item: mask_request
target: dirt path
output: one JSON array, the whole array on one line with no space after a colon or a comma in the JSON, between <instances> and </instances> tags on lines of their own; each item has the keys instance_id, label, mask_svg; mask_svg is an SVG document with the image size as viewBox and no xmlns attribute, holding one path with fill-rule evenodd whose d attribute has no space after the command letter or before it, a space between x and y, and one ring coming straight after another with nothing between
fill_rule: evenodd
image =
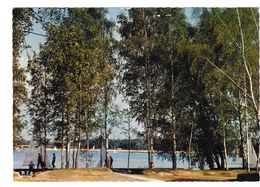
<instances>
[{"instance_id":1,"label":"dirt path","mask_svg":"<svg viewBox=\"0 0 260 187\"><path fill-rule=\"evenodd\" d=\"M116 175L120 175L120 176L129 178L134 179L138 181L153 182L165 182L162 180L153 179L138 175L134 174L127 174L119 173L115 173Z\"/></svg>"}]
</instances>

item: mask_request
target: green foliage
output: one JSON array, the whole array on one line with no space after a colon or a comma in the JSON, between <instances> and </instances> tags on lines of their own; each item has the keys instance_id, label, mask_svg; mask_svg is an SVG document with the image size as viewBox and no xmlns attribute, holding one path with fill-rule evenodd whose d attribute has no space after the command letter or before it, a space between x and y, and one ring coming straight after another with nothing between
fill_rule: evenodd
<instances>
[{"instance_id":1,"label":"green foliage","mask_svg":"<svg viewBox=\"0 0 260 187\"><path fill-rule=\"evenodd\" d=\"M41 24L46 32L47 41L41 46L39 53L34 55L28 66L31 77L29 83L32 88L29 103L33 134L40 144L45 144L47 134L54 136L58 142L66 142L67 148L73 138L78 143L89 138L91 134L97 135L99 128L102 136L108 138L113 128L122 123L124 118L132 118L137 120L145 129L147 144L140 147L150 149L152 137L158 156L172 160L174 169L178 150L184 159L192 155L191 163L202 168L206 166L224 168L225 152L229 155L234 155L243 143L243 124L247 121L253 133L256 128L256 113L252 98L248 97L247 116L245 116L244 94L240 88L250 90L248 83L249 79L246 75L241 39L241 29L238 23L240 17L244 43L246 62L252 75L253 93L258 98L258 62L259 58L258 21L257 9L249 8L232 9L228 8L195 9L194 15L197 19L196 25L189 25L182 9L178 8L129 8L127 14L118 15L119 32L122 40L116 42L113 36L115 23L106 19L106 10L101 8L49 8L40 9L36 12L28 9L15 9L14 34L14 62L16 62L25 34L24 30L30 30L30 13L33 12L34 19ZM125 117L113 102L118 86L125 99L129 103L130 109ZM26 88L22 86L14 90L15 102L15 111L19 111L19 105L25 100ZM22 69L15 63L14 80L23 84L24 78ZM119 142L113 142L118 146L127 147L127 140ZM125 133L132 130L124 128Z\"/></svg>"},{"instance_id":2,"label":"green foliage","mask_svg":"<svg viewBox=\"0 0 260 187\"><path fill-rule=\"evenodd\" d=\"M25 36L27 35L28 31L30 31L32 26L31 19L32 14L31 13L31 9L25 8L27 9L21 8L14 8L13 11L13 143L15 146L18 142L20 138L20 133L23 128L24 128L25 124L22 119L21 108L22 104L26 103L27 98L26 77L25 73L25 69L20 67L20 57L21 53L25 47L27 47L25 43Z\"/></svg>"},{"instance_id":3,"label":"green foliage","mask_svg":"<svg viewBox=\"0 0 260 187\"><path fill-rule=\"evenodd\" d=\"M114 71L113 64L110 63L109 45L108 44L112 25L108 23L105 17L105 10L101 9L88 9L81 8L77 9L52 9L40 10L38 15L43 17L45 21L47 40L42 46L38 55L35 56L30 64L30 71L32 78L29 85L33 87L31 97L31 110L32 122L35 132L42 132L38 129L47 129L52 135L56 135L58 141L62 141L66 134L68 140L74 135L80 139L80 130L90 134L97 129L96 124L92 119L95 118L95 112L98 103L102 95L103 90L109 80L113 77ZM46 121L43 126L39 126L39 120L42 118L46 119L46 115L50 119ZM41 102L47 101L49 102L42 106ZM38 112L38 110L46 110L46 112ZM41 143L39 136L35 138ZM41 97L45 95L45 99Z\"/></svg>"},{"instance_id":4,"label":"green foliage","mask_svg":"<svg viewBox=\"0 0 260 187\"><path fill-rule=\"evenodd\" d=\"M191 123L194 127L192 141L192 149L195 153L192 159L203 168L206 162L210 168L214 168L214 163L223 168L224 151L223 142L226 141L228 154L239 148L239 131L238 122L239 115L237 107L239 88L221 71L207 62L205 58L211 59L214 64L234 79L236 83L243 87L243 78L245 71L241 54L241 49L237 48L236 43L240 45L240 33L237 21L237 14L235 9L197 9L197 25L191 26L187 23L181 9L173 9L155 8L153 9L129 9L129 16L119 15L119 21L121 25L119 31L122 38L120 48L120 54L124 59L121 91L130 103L131 112L138 121L144 123L145 128L152 127L156 136L159 131L160 146L156 147L162 157L174 160L175 149L187 152L190 137ZM258 47L257 21L257 9L239 9L245 40L245 52L251 68L252 75L257 75ZM251 119L256 118L251 101L249 108ZM254 79L254 91L257 96L258 81Z\"/></svg>"}]
</instances>

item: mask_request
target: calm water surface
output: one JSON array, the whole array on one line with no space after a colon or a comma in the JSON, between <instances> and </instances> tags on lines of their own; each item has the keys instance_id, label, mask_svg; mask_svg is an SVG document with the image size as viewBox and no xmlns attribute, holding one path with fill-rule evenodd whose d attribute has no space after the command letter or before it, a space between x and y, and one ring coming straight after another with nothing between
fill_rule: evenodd
<instances>
[{"instance_id":1,"label":"calm water surface","mask_svg":"<svg viewBox=\"0 0 260 187\"><path fill-rule=\"evenodd\" d=\"M148 168L148 158L147 153L131 153L130 158L130 168ZM110 151L109 154L113 159L114 160L113 165L114 168L127 168L127 163L128 153L126 152L122 152ZM14 161L13 168L28 168L28 166L23 166L23 162L25 157L25 151L14 151L13 154L14 158L13 156ZM163 160L155 155L154 156L154 164L155 168L171 168L172 166L172 162L167 160ZM93 150L91 151L90 152L91 158L90 167L97 167L98 164L100 159L100 152L98 151ZM56 168L60 168L61 163L60 159L60 155L61 153L58 149L57 151L53 150L48 150L48 155L51 162L53 152L54 153L56 154ZM238 157L237 158L231 157L233 158L229 158L229 167L242 167L242 159ZM86 154L81 152L80 157L80 162L79 167L81 168L85 168L86 166ZM187 160L181 161L183 160L179 159L177 161L177 167L180 168L188 169L188 164ZM196 167L192 168L195 169L199 169ZM72 158L72 154L71 152L71 156ZM72 160L71 158L71 162L72 164Z\"/></svg>"}]
</instances>

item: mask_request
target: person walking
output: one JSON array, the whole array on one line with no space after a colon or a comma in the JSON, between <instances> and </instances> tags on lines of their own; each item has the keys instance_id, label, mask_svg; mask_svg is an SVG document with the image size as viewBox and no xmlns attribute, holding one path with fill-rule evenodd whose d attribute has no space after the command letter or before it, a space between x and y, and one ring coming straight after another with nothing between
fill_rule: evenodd
<instances>
[{"instance_id":1,"label":"person walking","mask_svg":"<svg viewBox=\"0 0 260 187\"><path fill-rule=\"evenodd\" d=\"M53 154L52 161L52 167L55 168L56 167L55 164L56 160L56 156L54 152Z\"/></svg>"},{"instance_id":2,"label":"person walking","mask_svg":"<svg viewBox=\"0 0 260 187\"><path fill-rule=\"evenodd\" d=\"M37 164L37 168L38 170L40 165L42 169L42 156L39 152L38 154L38 158L37 162L38 160Z\"/></svg>"}]
</instances>

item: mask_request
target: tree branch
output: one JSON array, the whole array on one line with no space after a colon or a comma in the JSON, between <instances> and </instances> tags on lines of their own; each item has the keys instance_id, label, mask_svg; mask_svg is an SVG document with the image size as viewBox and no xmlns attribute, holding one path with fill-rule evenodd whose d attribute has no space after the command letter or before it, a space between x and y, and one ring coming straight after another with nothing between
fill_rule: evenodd
<instances>
[{"instance_id":1,"label":"tree branch","mask_svg":"<svg viewBox=\"0 0 260 187\"><path fill-rule=\"evenodd\" d=\"M238 85L240 84L238 84L227 74L220 68L216 65L209 59L206 57L204 57L205 60L209 62L209 63L215 67L222 73L227 77L229 78L227 79L230 79L241 91L245 92L245 90L240 86ZM251 96L247 94L249 98L250 97L251 99Z\"/></svg>"},{"instance_id":2,"label":"tree branch","mask_svg":"<svg viewBox=\"0 0 260 187\"><path fill-rule=\"evenodd\" d=\"M47 37L49 36L42 34L30 31L27 31L28 33L40 36L48 38Z\"/></svg>"},{"instance_id":3,"label":"tree branch","mask_svg":"<svg viewBox=\"0 0 260 187\"><path fill-rule=\"evenodd\" d=\"M241 46L238 45L240 44L238 44L233 36L227 26L222 18L220 17L219 12L217 9L217 13L218 17L224 26L228 33L230 37L239 49L241 52Z\"/></svg>"},{"instance_id":4,"label":"tree branch","mask_svg":"<svg viewBox=\"0 0 260 187\"><path fill-rule=\"evenodd\" d=\"M237 15L239 26L241 41L241 52L244 64L247 74L249 80L249 84L250 88L251 98L253 102L254 107L257 112L258 108L258 107L256 103L254 94L253 90L252 75L250 71L249 70L249 66L248 68L249 63L247 63L245 55L244 44L244 37L242 28L241 23L240 16L238 8L236 8Z\"/></svg>"},{"instance_id":5,"label":"tree branch","mask_svg":"<svg viewBox=\"0 0 260 187\"><path fill-rule=\"evenodd\" d=\"M255 17L255 15L252 8L250 9L251 11L251 13L254 20L256 26L257 32L259 32L259 28L258 23Z\"/></svg>"},{"instance_id":6,"label":"tree branch","mask_svg":"<svg viewBox=\"0 0 260 187\"><path fill-rule=\"evenodd\" d=\"M242 54L244 49L241 48L244 46L240 46L231 33L224 21L221 17L219 13L219 11L217 11L217 13L218 17L224 26L230 37L233 41L239 50L242 55L244 54ZM249 64L247 60L246 61L246 57L245 59L245 62ZM245 57L245 55L243 56Z\"/></svg>"}]
</instances>

